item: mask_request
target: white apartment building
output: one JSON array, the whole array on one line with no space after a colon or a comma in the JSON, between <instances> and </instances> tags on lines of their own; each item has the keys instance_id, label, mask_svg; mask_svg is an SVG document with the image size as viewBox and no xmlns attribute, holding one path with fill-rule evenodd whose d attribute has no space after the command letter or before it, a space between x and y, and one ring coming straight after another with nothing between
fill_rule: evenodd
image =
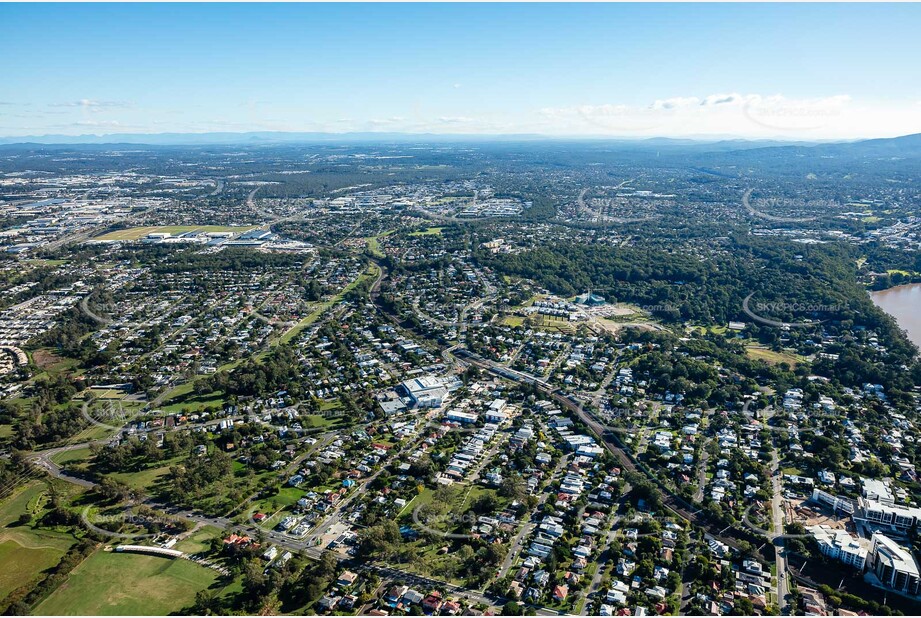
<instances>
[{"instance_id":1,"label":"white apartment building","mask_svg":"<svg viewBox=\"0 0 921 618\"><path fill-rule=\"evenodd\" d=\"M809 527L809 531L814 537L822 553L830 558L838 560L858 570L863 570L866 563L869 552L867 545L869 544L866 540L855 537L843 530L832 529L825 525Z\"/></svg>"},{"instance_id":2,"label":"white apartment building","mask_svg":"<svg viewBox=\"0 0 921 618\"><path fill-rule=\"evenodd\" d=\"M908 595L917 596L921 587L921 578L918 565L911 552L883 534L874 532L872 539L872 547L868 567L884 586Z\"/></svg>"}]
</instances>

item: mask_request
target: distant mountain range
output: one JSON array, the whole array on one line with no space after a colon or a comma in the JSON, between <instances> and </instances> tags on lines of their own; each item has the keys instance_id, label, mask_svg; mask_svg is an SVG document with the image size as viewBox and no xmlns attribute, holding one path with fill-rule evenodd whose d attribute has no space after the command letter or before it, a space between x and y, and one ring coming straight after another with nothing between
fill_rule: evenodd
<instances>
[{"instance_id":1,"label":"distant mountain range","mask_svg":"<svg viewBox=\"0 0 921 618\"><path fill-rule=\"evenodd\" d=\"M762 160L788 160L798 158L805 158L813 161L822 159L845 160L870 159L881 160L891 159L896 160L921 158L921 133L892 138L872 139L858 141L811 144L777 144L767 147L749 148L739 148L734 151L743 158L750 158ZM718 156L715 150L709 151Z\"/></svg>"},{"instance_id":2,"label":"distant mountain range","mask_svg":"<svg viewBox=\"0 0 921 618\"><path fill-rule=\"evenodd\" d=\"M870 156L917 157L921 156L921 133L891 138L863 140L856 142L815 145L814 150L819 152L860 154Z\"/></svg>"},{"instance_id":3,"label":"distant mountain range","mask_svg":"<svg viewBox=\"0 0 921 618\"><path fill-rule=\"evenodd\" d=\"M812 141L754 140L731 138L658 138L634 139L591 137L552 137L536 134L477 135L461 134L422 134L371 132L349 133L293 132L212 132L203 133L114 134L104 135L55 135L12 137L0 137L0 146L24 145L47 146L109 145L188 146L235 146L318 144L333 144L482 143L577 143L620 150L661 150L674 154L681 152L702 152L725 153L736 151L745 151L772 156L826 156L921 157L921 133L901 137L852 141Z\"/></svg>"}]
</instances>

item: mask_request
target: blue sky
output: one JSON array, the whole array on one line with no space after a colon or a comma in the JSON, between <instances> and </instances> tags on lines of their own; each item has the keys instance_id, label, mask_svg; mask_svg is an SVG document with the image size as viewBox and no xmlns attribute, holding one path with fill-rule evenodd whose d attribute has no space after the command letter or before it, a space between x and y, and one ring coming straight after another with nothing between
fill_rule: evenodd
<instances>
[{"instance_id":1,"label":"blue sky","mask_svg":"<svg viewBox=\"0 0 921 618\"><path fill-rule=\"evenodd\" d=\"M583 4L399 4L0 4L2 75L0 83L0 135L275 130L310 131L399 131L453 133L542 133L554 135L669 136L723 135L818 138L887 136L921 131L921 5Z\"/></svg>"}]
</instances>

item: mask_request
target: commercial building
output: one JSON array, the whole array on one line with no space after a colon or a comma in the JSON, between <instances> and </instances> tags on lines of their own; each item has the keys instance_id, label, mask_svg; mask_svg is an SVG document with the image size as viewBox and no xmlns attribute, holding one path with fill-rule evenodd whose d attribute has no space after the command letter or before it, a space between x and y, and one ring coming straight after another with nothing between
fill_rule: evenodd
<instances>
[{"instance_id":1,"label":"commercial building","mask_svg":"<svg viewBox=\"0 0 921 618\"><path fill-rule=\"evenodd\" d=\"M423 376L402 382L402 385L414 406L422 408L431 407L437 407L441 406L449 391L441 380L434 376Z\"/></svg>"},{"instance_id":2,"label":"commercial building","mask_svg":"<svg viewBox=\"0 0 921 618\"><path fill-rule=\"evenodd\" d=\"M478 414L456 410L452 410L445 414L445 419L454 422L467 424L476 423L479 417ZM425 407L424 405L419 407Z\"/></svg>"}]
</instances>

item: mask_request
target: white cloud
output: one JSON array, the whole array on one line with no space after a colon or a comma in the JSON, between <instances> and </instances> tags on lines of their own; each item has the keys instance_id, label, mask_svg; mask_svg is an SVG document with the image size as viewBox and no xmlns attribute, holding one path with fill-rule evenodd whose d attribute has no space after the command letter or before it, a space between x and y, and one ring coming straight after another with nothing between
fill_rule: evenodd
<instances>
[{"instance_id":1,"label":"white cloud","mask_svg":"<svg viewBox=\"0 0 921 618\"><path fill-rule=\"evenodd\" d=\"M88 99L79 99L81 100L59 103L50 103L49 107L62 107L79 108L87 111L96 112L106 109L121 108L126 108L131 106L127 102L119 101L103 101Z\"/></svg>"},{"instance_id":2,"label":"white cloud","mask_svg":"<svg viewBox=\"0 0 921 618\"><path fill-rule=\"evenodd\" d=\"M472 123L476 121L474 118L463 116L440 116L437 121L448 124L461 124Z\"/></svg>"},{"instance_id":3,"label":"white cloud","mask_svg":"<svg viewBox=\"0 0 921 618\"><path fill-rule=\"evenodd\" d=\"M624 136L707 136L776 137L816 139L851 138L901 135L921 131L921 118L912 102L896 103L860 102L845 94L816 98L789 98L779 94L771 95L728 93L719 93L702 97L681 96L657 100L646 106L610 104L537 109L541 130L549 133Z\"/></svg>"},{"instance_id":4,"label":"white cloud","mask_svg":"<svg viewBox=\"0 0 921 618\"><path fill-rule=\"evenodd\" d=\"M656 110L668 110L694 106L700 104L700 100L696 97L675 97L663 100L656 100L650 107Z\"/></svg>"},{"instance_id":5,"label":"white cloud","mask_svg":"<svg viewBox=\"0 0 921 618\"><path fill-rule=\"evenodd\" d=\"M399 116L395 116L387 118L375 118L367 120L367 124L373 126L391 126L398 125L404 122L406 118Z\"/></svg>"},{"instance_id":6,"label":"white cloud","mask_svg":"<svg viewBox=\"0 0 921 618\"><path fill-rule=\"evenodd\" d=\"M705 106L729 104L738 102L742 98L741 95L735 94L714 94L705 98L700 104Z\"/></svg>"},{"instance_id":7,"label":"white cloud","mask_svg":"<svg viewBox=\"0 0 921 618\"><path fill-rule=\"evenodd\" d=\"M77 135L89 132L94 133L99 132L103 133L148 132L153 128L149 124L141 125L125 123L114 120L82 119L74 122L46 125L39 127L22 127L22 131L31 131L27 134L39 134L50 131L57 133Z\"/></svg>"},{"instance_id":8,"label":"white cloud","mask_svg":"<svg viewBox=\"0 0 921 618\"><path fill-rule=\"evenodd\" d=\"M90 127L121 128L125 126L120 122L116 120L81 120L74 123L75 126Z\"/></svg>"}]
</instances>

